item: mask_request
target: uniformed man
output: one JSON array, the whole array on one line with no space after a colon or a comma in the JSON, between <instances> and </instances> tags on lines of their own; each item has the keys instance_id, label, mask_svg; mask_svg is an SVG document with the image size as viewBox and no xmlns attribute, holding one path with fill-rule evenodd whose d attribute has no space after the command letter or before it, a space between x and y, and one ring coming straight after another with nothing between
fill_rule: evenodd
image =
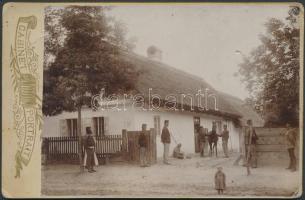
<instances>
[{"instance_id":1,"label":"uniformed man","mask_svg":"<svg viewBox=\"0 0 305 200\"><path fill-rule=\"evenodd\" d=\"M140 165L141 167L145 167L148 166L147 163L147 139L145 135L146 128L147 126L146 124L142 124L142 132L140 134L138 142L140 149Z\"/></svg>"},{"instance_id":2,"label":"uniformed man","mask_svg":"<svg viewBox=\"0 0 305 200\"><path fill-rule=\"evenodd\" d=\"M224 154L226 158L230 157L228 155L228 147L229 131L227 129L227 125L224 125L223 128L224 129L220 135L218 136L221 137L222 137L222 145Z\"/></svg>"},{"instance_id":3,"label":"uniformed man","mask_svg":"<svg viewBox=\"0 0 305 200\"><path fill-rule=\"evenodd\" d=\"M164 164L170 164L168 160L169 153L169 149L171 140L169 129L168 131L169 121L167 120L164 121L164 126L162 130L161 139L162 144L163 142L164 147L163 160Z\"/></svg>"},{"instance_id":4,"label":"uniformed man","mask_svg":"<svg viewBox=\"0 0 305 200\"><path fill-rule=\"evenodd\" d=\"M292 172L296 171L296 158L294 150L296 146L296 133L294 129L292 128L291 127L289 123L286 124L287 130L285 134L286 140L286 142L287 148L290 160L288 168L285 168L291 170Z\"/></svg>"},{"instance_id":5,"label":"uniformed man","mask_svg":"<svg viewBox=\"0 0 305 200\"><path fill-rule=\"evenodd\" d=\"M247 172L249 176L250 174L250 166L253 168L257 168L257 163L256 146L258 137L257 136L255 130L252 125L252 120L247 120L247 124L248 126L246 129L246 136L248 137L246 143L248 145L246 149L247 153L246 151Z\"/></svg>"},{"instance_id":6,"label":"uniformed man","mask_svg":"<svg viewBox=\"0 0 305 200\"><path fill-rule=\"evenodd\" d=\"M204 157L204 150L206 142L206 136L203 126L200 126L199 129L199 133L198 137L199 135L199 139L200 155L202 157Z\"/></svg>"}]
</instances>

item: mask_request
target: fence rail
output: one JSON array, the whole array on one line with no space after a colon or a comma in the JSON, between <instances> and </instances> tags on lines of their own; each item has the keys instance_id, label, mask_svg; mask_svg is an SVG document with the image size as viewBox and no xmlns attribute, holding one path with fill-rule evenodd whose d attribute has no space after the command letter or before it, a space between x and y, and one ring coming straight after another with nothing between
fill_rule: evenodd
<instances>
[{"instance_id":1,"label":"fence rail","mask_svg":"<svg viewBox=\"0 0 305 200\"><path fill-rule=\"evenodd\" d=\"M47 137L43 139L42 152L46 157L47 161L78 161L79 146L78 137ZM121 153L122 147L122 135L109 135L107 136L102 136L94 137L96 143L95 150L98 158L109 157L117 155ZM84 155L84 148L82 144L82 155ZM81 139L84 141L85 137Z\"/></svg>"}]
</instances>

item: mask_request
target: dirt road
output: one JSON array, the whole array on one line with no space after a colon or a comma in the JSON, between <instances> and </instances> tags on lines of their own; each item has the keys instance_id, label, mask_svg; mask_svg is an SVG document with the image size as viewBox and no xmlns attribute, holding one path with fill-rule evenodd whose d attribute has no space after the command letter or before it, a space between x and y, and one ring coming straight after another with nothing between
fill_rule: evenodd
<instances>
[{"instance_id":1,"label":"dirt road","mask_svg":"<svg viewBox=\"0 0 305 200\"><path fill-rule=\"evenodd\" d=\"M42 194L45 196L68 196L81 195L111 197L198 197L217 196L217 192L214 189L214 176L217 166L222 166L226 176L227 188L223 195L226 196L290 196L297 193L298 189L300 172L292 172L285 170L285 166L262 166L256 169L252 169L252 175L246 176L246 168L241 166L233 166L235 157L227 158L201 158L196 156L190 159L178 160L171 159L171 165L164 165L160 159L157 164L150 167L143 168L133 165L129 165L125 163L111 163L108 165L103 165L96 168L97 173L80 173L78 165L55 165L43 166L42 175Z\"/></svg>"}]
</instances>

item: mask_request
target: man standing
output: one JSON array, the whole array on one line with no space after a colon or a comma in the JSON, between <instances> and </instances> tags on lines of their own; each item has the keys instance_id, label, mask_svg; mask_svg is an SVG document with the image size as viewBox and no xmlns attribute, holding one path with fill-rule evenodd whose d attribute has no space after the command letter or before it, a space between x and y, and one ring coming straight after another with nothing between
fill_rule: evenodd
<instances>
[{"instance_id":1,"label":"man standing","mask_svg":"<svg viewBox=\"0 0 305 200\"><path fill-rule=\"evenodd\" d=\"M138 142L140 149L140 166L142 167L146 167L147 165L147 160L146 156L147 148L147 140L145 134L147 124L146 126L146 124L142 124L142 130L140 134Z\"/></svg>"},{"instance_id":2,"label":"man standing","mask_svg":"<svg viewBox=\"0 0 305 200\"><path fill-rule=\"evenodd\" d=\"M167 120L164 121L164 126L162 130L161 139L162 144L163 142L164 147L163 162L166 164L171 164L168 161L169 148L171 140L170 135L170 133L168 129L169 123L169 121Z\"/></svg>"},{"instance_id":3,"label":"man standing","mask_svg":"<svg viewBox=\"0 0 305 200\"><path fill-rule=\"evenodd\" d=\"M228 147L229 131L227 129L227 125L224 125L223 127L224 129L222 133L222 134L219 135L219 137L222 137L222 145L224 154L226 158L230 157L228 155Z\"/></svg>"},{"instance_id":4,"label":"man standing","mask_svg":"<svg viewBox=\"0 0 305 200\"><path fill-rule=\"evenodd\" d=\"M247 174L250 175L250 164L252 168L257 168L257 163L256 148L257 140L258 138L254 129L252 125L252 120L247 120L247 124L248 126L246 130L246 136L248 137L246 143L248 145L246 149L247 152L246 153L247 171Z\"/></svg>"},{"instance_id":5,"label":"man standing","mask_svg":"<svg viewBox=\"0 0 305 200\"><path fill-rule=\"evenodd\" d=\"M203 157L204 157L204 150L206 142L206 134L205 134L203 126L200 126L199 129L199 138L200 152L200 156Z\"/></svg>"},{"instance_id":6,"label":"man standing","mask_svg":"<svg viewBox=\"0 0 305 200\"><path fill-rule=\"evenodd\" d=\"M289 155L290 160L289 167L285 169L289 169L293 172L296 171L296 158L294 150L296 146L296 133L293 128L292 129L289 123L286 124L287 130L287 132L285 133L287 148Z\"/></svg>"}]
</instances>

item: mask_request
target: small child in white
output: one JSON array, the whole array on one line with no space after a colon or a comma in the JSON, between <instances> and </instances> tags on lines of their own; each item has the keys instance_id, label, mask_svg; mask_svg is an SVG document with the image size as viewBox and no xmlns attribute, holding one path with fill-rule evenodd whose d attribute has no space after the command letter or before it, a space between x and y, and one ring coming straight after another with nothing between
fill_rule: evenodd
<instances>
[{"instance_id":1,"label":"small child in white","mask_svg":"<svg viewBox=\"0 0 305 200\"><path fill-rule=\"evenodd\" d=\"M217 171L215 175L215 188L218 192L218 194L223 194L223 190L227 189L226 188L226 179L225 175L222 171L222 167L219 167L218 166Z\"/></svg>"}]
</instances>

